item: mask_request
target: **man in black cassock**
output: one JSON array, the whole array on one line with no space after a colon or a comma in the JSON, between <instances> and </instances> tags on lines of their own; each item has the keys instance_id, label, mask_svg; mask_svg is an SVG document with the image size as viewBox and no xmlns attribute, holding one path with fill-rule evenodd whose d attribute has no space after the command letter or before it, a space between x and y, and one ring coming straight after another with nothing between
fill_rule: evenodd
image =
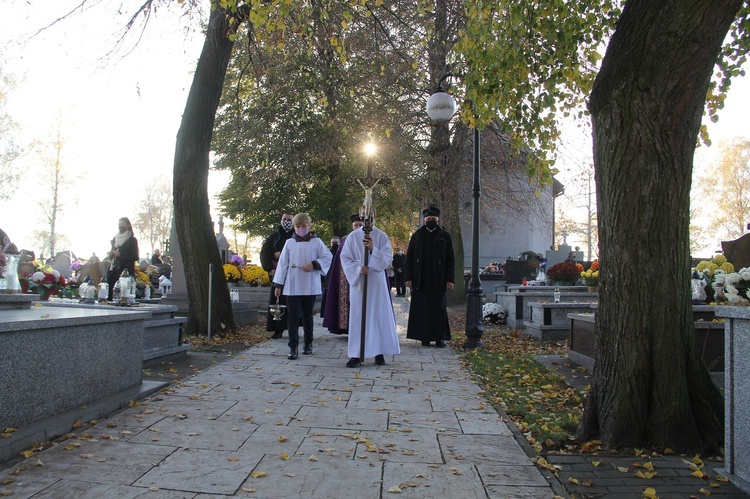
<instances>
[{"instance_id":1,"label":"man in black cassock","mask_svg":"<svg viewBox=\"0 0 750 499\"><path fill-rule=\"evenodd\" d=\"M451 336L447 314L446 291L454 288L455 260L451 235L439 225L440 209L431 206L423 211L424 225L413 234L408 245L404 270L406 284L411 290L411 301L407 332L407 338L421 341L423 346L430 346L430 342L435 342L435 346L441 348L446 346L445 340L450 340Z\"/></svg>"},{"instance_id":2,"label":"man in black cassock","mask_svg":"<svg viewBox=\"0 0 750 499\"><path fill-rule=\"evenodd\" d=\"M286 241L294 235L292 220L294 215L286 211L282 216L280 224L277 228L266 240L261 248L260 257L261 266L269 275L269 280L273 283L273 277L275 273L280 254ZM287 314L285 313L281 316L280 320L274 320L270 310L267 312L266 331L273 331L271 338L276 339L282 338L283 332L287 327ZM270 286L269 305L278 303L274 293L274 287ZM286 305L286 297L282 295L279 299L279 304Z\"/></svg>"}]
</instances>

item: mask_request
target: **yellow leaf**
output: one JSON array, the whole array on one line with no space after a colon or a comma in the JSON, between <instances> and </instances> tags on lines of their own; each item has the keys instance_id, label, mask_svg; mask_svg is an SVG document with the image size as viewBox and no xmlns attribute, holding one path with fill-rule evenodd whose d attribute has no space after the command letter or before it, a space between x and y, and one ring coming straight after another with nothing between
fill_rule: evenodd
<instances>
[{"instance_id":1,"label":"yellow leaf","mask_svg":"<svg viewBox=\"0 0 750 499\"><path fill-rule=\"evenodd\" d=\"M12 433L18 431L18 429L16 428L10 427L3 429L3 433Z\"/></svg>"},{"instance_id":2,"label":"yellow leaf","mask_svg":"<svg viewBox=\"0 0 750 499\"><path fill-rule=\"evenodd\" d=\"M597 467L603 462L601 461L592 461L592 465L595 467Z\"/></svg>"},{"instance_id":3,"label":"yellow leaf","mask_svg":"<svg viewBox=\"0 0 750 499\"><path fill-rule=\"evenodd\" d=\"M288 460L290 459L290 455L286 453L282 453L280 456L281 459L284 460Z\"/></svg>"},{"instance_id":4,"label":"yellow leaf","mask_svg":"<svg viewBox=\"0 0 750 499\"><path fill-rule=\"evenodd\" d=\"M281 434L278 438L279 443L280 442L284 442L288 441L288 438L282 435Z\"/></svg>"},{"instance_id":5,"label":"yellow leaf","mask_svg":"<svg viewBox=\"0 0 750 499\"><path fill-rule=\"evenodd\" d=\"M244 487L241 489L245 492L252 493L256 492L256 488L254 487Z\"/></svg>"},{"instance_id":6,"label":"yellow leaf","mask_svg":"<svg viewBox=\"0 0 750 499\"><path fill-rule=\"evenodd\" d=\"M624 473L628 473L629 472L629 468L627 467L619 467L617 468L620 472Z\"/></svg>"},{"instance_id":7,"label":"yellow leaf","mask_svg":"<svg viewBox=\"0 0 750 499\"><path fill-rule=\"evenodd\" d=\"M703 494L708 496L711 495L711 492L708 490L704 488L700 488L702 489L699 489L699 492Z\"/></svg>"},{"instance_id":8,"label":"yellow leaf","mask_svg":"<svg viewBox=\"0 0 750 499\"><path fill-rule=\"evenodd\" d=\"M250 473L253 478L267 477L269 475L265 472L261 471L254 471Z\"/></svg>"},{"instance_id":9,"label":"yellow leaf","mask_svg":"<svg viewBox=\"0 0 750 499\"><path fill-rule=\"evenodd\" d=\"M228 457L227 460L231 462L236 462L240 460L240 458L235 456L231 456L233 457Z\"/></svg>"},{"instance_id":10,"label":"yellow leaf","mask_svg":"<svg viewBox=\"0 0 750 499\"><path fill-rule=\"evenodd\" d=\"M716 480L720 482L729 482L729 478L721 475L716 474Z\"/></svg>"},{"instance_id":11,"label":"yellow leaf","mask_svg":"<svg viewBox=\"0 0 750 499\"><path fill-rule=\"evenodd\" d=\"M20 454L25 458L29 458L35 456L37 453L33 451L29 450L25 450L27 451L22 451Z\"/></svg>"},{"instance_id":12,"label":"yellow leaf","mask_svg":"<svg viewBox=\"0 0 750 499\"><path fill-rule=\"evenodd\" d=\"M699 456L697 455L693 457L692 462L698 465L702 465L703 463Z\"/></svg>"},{"instance_id":13,"label":"yellow leaf","mask_svg":"<svg viewBox=\"0 0 750 499\"><path fill-rule=\"evenodd\" d=\"M704 473L700 470L696 470L692 472L691 475L697 478L702 478L704 477Z\"/></svg>"},{"instance_id":14,"label":"yellow leaf","mask_svg":"<svg viewBox=\"0 0 750 499\"><path fill-rule=\"evenodd\" d=\"M316 456L312 455L309 457L309 461L318 461L318 458Z\"/></svg>"},{"instance_id":15,"label":"yellow leaf","mask_svg":"<svg viewBox=\"0 0 750 499\"><path fill-rule=\"evenodd\" d=\"M675 453L674 452L673 449L669 448L667 448L664 450L664 454L670 455Z\"/></svg>"},{"instance_id":16,"label":"yellow leaf","mask_svg":"<svg viewBox=\"0 0 750 499\"><path fill-rule=\"evenodd\" d=\"M642 466L650 471L654 471L654 467L652 463L650 462L648 462L646 463Z\"/></svg>"},{"instance_id":17,"label":"yellow leaf","mask_svg":"<svg viewBox=\"0 0 750 499\"><path fill-rule=\"evenodd\" d=\"M401 493L402 491L402 490L399 485L397 485L390 487L388 490L389 493Z\"/></svg>"},{"instance_id":18,"label":"yellow leaf","mask_svg":"<svg viewBox=\"0 0 750 499\"><path fill-rule=\"evenodd\" d=\"M657 498L656 491L654 488L648 487L643 492L643 496L646 498L651 499L655 499Z\"/></svg>"},{"instance_id":19,"label":"yellow leaf","mask_svg":"<svg viewBox=\"0 0 750 499\"><path fill-rule=\"evenodd\" d=\"M579 482L576 478L570 477L568 478L568 482L574 483L575 484L579 484Z\"/></svg>"}]
</instances>

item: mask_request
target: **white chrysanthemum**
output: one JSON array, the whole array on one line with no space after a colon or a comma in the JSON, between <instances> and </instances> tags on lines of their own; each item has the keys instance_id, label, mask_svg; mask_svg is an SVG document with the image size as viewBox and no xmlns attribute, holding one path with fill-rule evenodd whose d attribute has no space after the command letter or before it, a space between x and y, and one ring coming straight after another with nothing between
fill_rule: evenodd
<instances>
[{"instance_id":1,"label":"white chrysanthemum","mask_svg":"<svg viewBox=\"0 0 750 499\"><path fill-rule=\"evenodd\" d=\"M725 283L730 284L735 284L741 281L741 276L737 273L730 273L732 274L727 274L725 278Z\"/></svg>"},{"instance_id":2,"label":"white chrysanthemum","mask_svg":"<svg viewBox=\"0 0 750 499\"><path fill-rule=\"evenodd\" d=\"M36 271L31 277L30 280L34 282L40 282L44 281L45 277L44 273L40 271Z\"/></svg>"},{"instance_id":3,"label":"white chrysanthemum","mask_svg":"<svg viewBox=\"0 0 750 499\"><path fill-rule=\"evenodd\" d=\"M740 273L741 278L746 281L750 281L750 270L746 269L742 269Z\"/></svg>"},{"instance_id":4,"label":"white chrysanthemum","mask_svg":"<svg viewBox=\"0 0 750 499\"><path fill-rule=\"evenodd\" d=\"M742 303L743 302L743 298L737 294L735 293L727 293L726 296L728 302L733 305L737 305Z\"/></svg>"},{"instance_id":5,"label":"white chrysanthemum","mask_svg":"<svg viewBox=\"0 0 750 499\"><path fill-rule=\"evenodd\" d=\"M59 271L52 269L50 273L53 274L56 280L60 280L59 279L61 275Z\"/></svg>"}]
</instances>

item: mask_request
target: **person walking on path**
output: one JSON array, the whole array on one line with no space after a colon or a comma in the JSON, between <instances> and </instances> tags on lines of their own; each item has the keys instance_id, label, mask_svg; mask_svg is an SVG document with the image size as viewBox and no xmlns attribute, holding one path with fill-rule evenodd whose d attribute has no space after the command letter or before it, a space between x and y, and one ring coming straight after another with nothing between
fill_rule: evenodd
<instances>
[{"instance_id":1,"label":"person walking on path","mask_svg":"<svg viewBox=\"0 0 750 499\"><path fill-rule=\"evenodd\" d=\"M131 223L128 218L124 217L119 219L118 224L118 232L111 241L111 249L108 255L111 260L110 268L107 275L107 281L109 286L108 301L112 301L115 283L126 268L131 276L135 277L135 262L139 257L139 253L138 242L134 235Z\"/></svg>"},{"instance_id":2,"label":"person walking on path","mask_svg":"<svg viewBox=\"0 0 750 499\"><path fill-rule=\"evenodd\" d=\"M329 271L322 279L322 292L320 313L320 317L323 318L324 316L327 301L327 297L330 277L331 274L329 269ZM332 236L330 244L330 250L333 260L338 250L340 242L340 238L337 236Z\"/></svg>"},{"instance_id":3,"label":"person walking on path","mask_svg":"<svg viewBox=\"0 0 750 499\"><path fill-rule=\"evenodd\" d=\"M375 357L376 365L385 365L384 355L400 354L400 350L393 307L387 275L385 271L392 261L392 249L388 236L374 225L374 216L372 232L366 237L363 228L358 228L348 235L341 251L341 266L349 284L349 296L350 302L349 315L348 358L347 367L354 368L365 360L359 357L362 338L362 325L364 282L363 276L367 275L367 294L365 324L364 357ZM369 251L368 266L364 265L365 251Z\"/></svg>"},{"instance_id":4,"label":"person walking on path","mask_svg":"<svg viewBox=\"0 0 750 499\"><path fill-rule=\"evenodd\" d=\"M261 248L260 257L261 266L269 275L269 279L272 283L280 255L286 241L293 236L293 215L287 211L282 216L280 224L277 228L266 240ZM283 332L287 328L288 318L288 312L281 316L279 320L274 320L273 314L269 311L267 312L266 325L266 331L273 331L271 338L276 339L282 338ZM269 305L273 305L277 303L277 299L275 295L273 286L272 285L269 297ZM286 305L286 298L282 295L279 299L279 304Z\"/></svg>"},{"instance_id":5,"label":"person walking on path","mask_svg":"<svg viewBox=\"0 0 750 499\"><path fill-rule=\"evenodd\" d=\"M286 296L290 352L288 357L291 361L298 357L299 332L299 322L301 316L304 332L304 355L312 355L313 333L313 309L316 297L321 294L321 276L326 274L331 264L332 256L325 244L310 231L311 219L307 213L298 213L293 219L295 236L286 241L280 255L274 278L274 293L276 297Z\"/></svg>"},{"instance_id":6,"label":"person walking on path","mask_svg":"<svg viewBox=\"0 0 750 499\"><path fill-rule=\"evenodd\" d=\"M345 235L341 240L328 274L328 285L326 303L323 318L323 325L333 334L348 334L349 322L349 285L345 275L341 270L341 252L347 238ZM363 222L359 214L351 215L352 227L352 231L362 227Z\"/></svg>"},{"instance_id":7,"label":"person walking on path","mask_svg":"<svg viewBox=\"0 0 750 499\"><path fill-rule=\"evenodd\" d=\"M393 257L393 267L395 274L395 284L397 297L402 297L406 295L406 290L404 270L406 256L401 248L397 248L394 256Z\"/></svg>"},{"instance_id":8,"label":"person walking on path","mask_svg":"<svg viewBox=\"0 0 750 499\"><path fill-rule=\"evenodd\" d=\"M446 292L454 288L455 260L452 239L449 233L439 226L440 209L433 207L423 210L424 225L413 234L408 245L405 264L405 274L406 286L411 289L411 303L407 331L407 338L421 341L423 346L429 346L432 340L436 347L446 347L445 340L450 340L451 336L447 313Z\"/></svg>"}]
</instances>

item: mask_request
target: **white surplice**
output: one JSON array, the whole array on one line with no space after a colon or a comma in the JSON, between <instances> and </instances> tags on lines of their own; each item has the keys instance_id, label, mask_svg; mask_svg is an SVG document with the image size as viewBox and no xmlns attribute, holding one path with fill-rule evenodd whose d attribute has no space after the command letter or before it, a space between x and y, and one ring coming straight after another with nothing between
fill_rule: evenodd
<instances>
[{"instance_id":1,"label":"white surplice","mask_svg":"<svg viewBox=\"0 0 750 499\"><path fill-rule=\"evenodd\" d=\"M331 252L319 238L314 237L308 241L297 241L294 236L285 242L281 253L273 280L275 284L283 285L283 292L284 296L313 295L318 295L322 294L321 285L321 276L326 274L330 266L332 259ZM310 273L302 270L303 266L316 260L320 266L320 270L313 269Z\"/></svg>"},{"instance_id":2,"label":"white surplice","mask_svg":"<svg viewBox=\"0 0 750 499\"><path fill-rule=\"evenodd\" d=\"M373 357L380 354L387 355L400 354L400 349L393 308L390 293L390 286L385 271L392 262L392 249L388 236L374 226L370 235L373 241L373 249L368 258L366 323L365 328L365 357ZM341 265L350 286L350 303L348 345L348 357L353 358L360 357L363 288L364 278L360 271L364 263L363 229L359 228L348 235L341 251Z\"/></svg>"}]
</instances>

